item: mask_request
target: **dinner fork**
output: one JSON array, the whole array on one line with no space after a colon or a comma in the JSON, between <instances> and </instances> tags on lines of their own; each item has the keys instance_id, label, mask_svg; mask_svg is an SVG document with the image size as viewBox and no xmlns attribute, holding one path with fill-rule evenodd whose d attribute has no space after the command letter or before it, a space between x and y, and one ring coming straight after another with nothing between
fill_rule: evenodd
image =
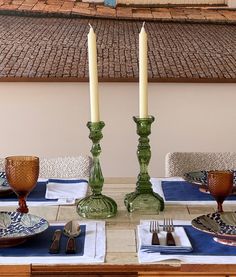
<instances>
[{"instance_id":1,"label":"dinner fork","mask_svg":"<svg viewBox=\"0 0 236 277\"><path fill-rule=\"evenodd\" d=\"M169 246L174 246L176 245L172 232L174 232L174 230L173 219L169 218L170 219L164 219L163 226L163 231L167 232L166 237L166 245Z\"/></svg>"},{"instance_id":2,"label":"dinner fork","mask_svg":"<svg viewBox=\"0 0 236 277\"><path fill-rule=\"evenodd\" d=\"M158 221L150 221L150 231L152 234L152 240L151 244L154 245L160 245L160 242L158 237L159 229L159 225Z\"/></svg>"}]
</instances>

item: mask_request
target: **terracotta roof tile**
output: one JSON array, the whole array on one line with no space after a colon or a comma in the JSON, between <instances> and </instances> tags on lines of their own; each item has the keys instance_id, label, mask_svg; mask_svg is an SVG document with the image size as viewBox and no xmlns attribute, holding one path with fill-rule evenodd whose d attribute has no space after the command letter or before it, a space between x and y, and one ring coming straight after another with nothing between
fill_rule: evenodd
<instances>
[{"instance_id":1,"label":"terracotta roof tile","mask_svg":"<svg viewBox=\"0 0 236 277\"><path fill-rule=\"evenodd\" d=\"M89 28L88 23L92 24L97 35L98 55L98 70L100 80L107 81L138 81L138 37L143 21L107 20L102 19L72 18L26 17L0 15L0 80L23 78L44 78L50 80L57 78L64 80L78 80L83 81L88 80L87 39ZM150 81L172 80L177 81L236 81L236 29L234 25L224 24L176 23L146 22L146 30L148 34L148 72Z\"/></svg>"}]
</instances>

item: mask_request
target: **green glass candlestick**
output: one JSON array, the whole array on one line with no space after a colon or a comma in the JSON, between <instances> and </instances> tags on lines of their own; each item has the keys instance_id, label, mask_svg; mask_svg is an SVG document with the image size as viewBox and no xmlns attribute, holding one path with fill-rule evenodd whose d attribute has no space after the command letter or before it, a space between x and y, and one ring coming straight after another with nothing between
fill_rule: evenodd
<instances>
[{"instance_id":1,"label":"green glass candlestick","mask_svg":"<svg viewBox=\"0 0 236 277\"><path fill-rule=\"evenodd\" d=\"M102 130L105 124L102 120L98 122L88 122L87 127L89 128L90 132L89 138L91 139L93 143L91 151L93 158L93 162L90 174L89 180L89 184L91 188L92 193L93 194L89 196L82 199L77 202L77 213L81 216L87 218L93 218L97 219L108 218L116 215L117 211L117 204L113 199L102 194L102 189L104 182L104 180L99 160L99 156L101 152L101 148L99 143L103 136L102 134Z\"/></svg>"},{"instance_id":2,"label":"green glass candlestick","mask_svg":"<svg viewBox=\"0 0 236 277\"><path fill-rule=\"evenodd\" d=\"M124 202L129 212L132 212L136 210L140 211L149 212L157 211L158 212L164 210L164 201L162 197L157 193L153 192L152 185L150 181L150 177L148 173L148 166L151 157L151 153L148 136L151 134L151 125L155 119L152 115L147 118L132 117L137 125L137 133L139 136L139 142L137 151L137 155L140 167L140 171L136 185L136 189L134 192L130 193L125 196Z\"/></svg>"}]
</instances>

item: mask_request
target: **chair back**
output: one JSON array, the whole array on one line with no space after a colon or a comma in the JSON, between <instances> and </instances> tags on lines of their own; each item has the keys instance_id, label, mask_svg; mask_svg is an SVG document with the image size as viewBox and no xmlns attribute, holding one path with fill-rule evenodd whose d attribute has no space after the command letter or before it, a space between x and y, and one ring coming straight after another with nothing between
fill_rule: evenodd
<instances>
[{"instance_id":1,"label":"chair back","mask_svg":"<svg viewBox=\"0 0 236 277\"><path fill-rule=\"evenodd\" d=\"M83 178L88 179L89 177L92 164L92 158L89 156L84 156L80 155L80 156L54 157L56 158L40 158L40 168L39 177L42 178ZM5 158L0 158L0 172L4 172L5 170Z\"/></svg>"},{"instance_id":2,"label":"chair back","mask_svg":"<svg viewBox=\"0 0 236 277\"><path fill-rule=\"evenodd\" d=\"M236 152L171 152L166 155L165 160L165 177L183 176L184 173L195 171L206 170L225 170L236 169Z\"/></svg>"},{"instance_id":3,"label":"chair back","mask_svg":"<svg viewBox=\"0 0 236 277\"><path fill-rule=\"evenodd\" d=\"M88 156L84 156L80 155L82 156L74 156L50 158L41 158L40 161L40 170L39 177L42 178L89 178L91 168L92 164L92 158Z\"/></svg>"}]
</instances>

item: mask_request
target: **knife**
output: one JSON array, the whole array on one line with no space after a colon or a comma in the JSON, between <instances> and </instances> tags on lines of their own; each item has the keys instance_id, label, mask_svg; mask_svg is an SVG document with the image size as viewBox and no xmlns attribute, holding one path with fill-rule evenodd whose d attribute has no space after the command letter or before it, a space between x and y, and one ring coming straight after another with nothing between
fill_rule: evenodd
<instances>
[{"instance_id":1,"label":"knife","mask_svg":"<svg viewBox=\"0 0 236 277\"><path fill-rule=\"evenodd\" d=\"M69 237L67 241L66 248L66 249L65 253L68 254L75 254L76 252L76 242L74 237Z\"/></svg>"},{"instance_id":2,"label":"knife","mask_svg":"<svg viewBox=\"0 0 236 277\"><path fill-rule=\"evenodd\" d=\"M62 230L59 229L55 230L55 231L52 238L52 242L49 248L49 253L52 254L58 254L60 249L60 241L62 233Z\"/></svg>"},{"instance_id":3,"label":"knife","mask_svg":"<svg viewBox=\"0 0 236 277\"><path fill-rule=\"evenodd\" d=\"M71 220L73 221L69 221L64 227L63 233L67 236L68 236L67 244L66 245L66 254L75 254L76 252L76 242L75 238L80 235L81 231L79 223L77 220Z\"/></svg>"}]
</instances>

